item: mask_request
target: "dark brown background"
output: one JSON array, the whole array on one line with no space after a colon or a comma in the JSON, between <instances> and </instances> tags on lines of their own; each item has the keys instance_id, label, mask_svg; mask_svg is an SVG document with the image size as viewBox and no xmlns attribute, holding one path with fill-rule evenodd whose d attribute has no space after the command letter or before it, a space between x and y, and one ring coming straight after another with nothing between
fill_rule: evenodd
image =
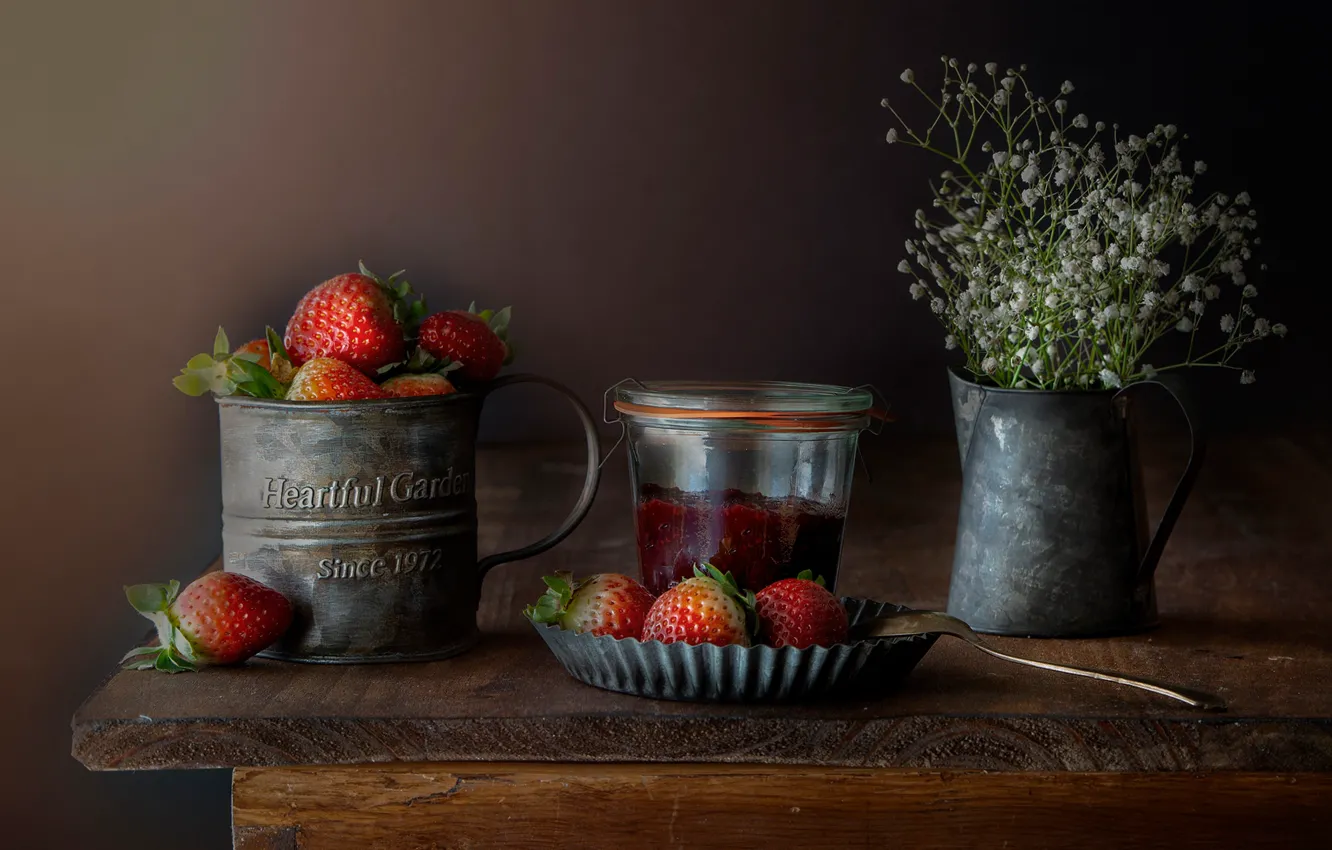
<instances>
[{"instance_id":1,"label":"dark brown background","mask_svg":"<svg viewBox=\"0 0 1332 850\"><path fill-rule=\"evenodd\" d=\"M168 379L223 323L238 341L280 323L304 289L363 260L383 273L404 267L437 305L513 304L522 367L567 380L593 405L604 387L625 376L775 378L877 384L897 405L903 430L946 428L942 335L893 270L936 162L882 142L889 120L878 99L900 92L903 66L932 79L940 52L1031 67L1043 85L1075 80L1077 109L1136 128L1172 120L1194 134L1193 154L1212 162L1215 185L1252 191L1263 216L1273 313L1293 328L1286 346L1254 351L1261 383L1241 391L1230 376L1207 396L1222 427L1269 427L1326 410L1328 355L1318 345L1326 299L1321 226L1326 143L1307 128L1327 92L1300 35L1317 29L1255 3L719 2L514 2L0 2L0 246L2 250L5 570L1 821L22 847L122 847L152 821L178 827L198 818L201 847L227 847L226 776L89 775L67 756L70 712L146 625L122 603L122 583L191 575L218 549L216 416L211 402L180 397ZM571 427L555 403L522 393L493 405L485 425L494 439L566 437Z\"/></svg>"}]
</instances>

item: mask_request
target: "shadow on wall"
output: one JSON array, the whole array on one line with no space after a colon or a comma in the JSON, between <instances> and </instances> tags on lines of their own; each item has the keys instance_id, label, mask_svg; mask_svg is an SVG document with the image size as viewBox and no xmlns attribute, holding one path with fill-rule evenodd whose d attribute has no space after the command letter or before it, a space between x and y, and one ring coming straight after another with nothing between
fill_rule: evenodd
<instances>
[{"instance_id":1,"label":"shadow on wall","mask_svg":"<svg viewBox=\"0 0 1332 850\"><path fill-rule=\"evenodd\" d=\"M930 68L941 51L1004 63L1029 62L1042 84L1075 78L1087 110L1143 125L1166 119L1191 128L1218 181L1234 178L1259 200L1277 197L1286 138L1262 128L1316 86L1291 86L1298 49L1249 3L1186 3L1154 11L1150 28L1108 4L1012 11L974 0L917 5L874 2L529 2L46 3L30 0L0 8L0 100L7 106L0 141L0 233L6 261L3 399L37 399L6 418L8 486L1 497L13 564L3 624L7 644L35 649L5 656L6 712L3 822L22 847L137 847L149 803L160 833L188 827L197 847L227 847L224 775L90 776L68 757L68 716L145 626L122 602L123 583L192 575L218 551L217 415L211 402L180 397L168 380L222 323L239 340L281 322L305 288L362 260L385 272L404 267L437 306L513 304L521 367L567 381L595 408L602 389L624 377L776 378L876 385L893 400L904 430L949 427L942 334L893 272L934 164L882 144L889 117L878 105L904 67ZM1245 403L1217 396L1231 422L1275 421L1296 406L1294 388L1328 361L1296 319L1326 305L1324 290L1289 288L1277 307L1295 333ZM489 439L570 437L575 424L553 396L520 389L496 398L483 423ZM1315 244L1305 212L1264 207L1273 268L1297 268L1296 246ZM1281 48L1280 85L1262 38ZM14 368L39 358L47 374Z\"/></svg>"}]
</instances>

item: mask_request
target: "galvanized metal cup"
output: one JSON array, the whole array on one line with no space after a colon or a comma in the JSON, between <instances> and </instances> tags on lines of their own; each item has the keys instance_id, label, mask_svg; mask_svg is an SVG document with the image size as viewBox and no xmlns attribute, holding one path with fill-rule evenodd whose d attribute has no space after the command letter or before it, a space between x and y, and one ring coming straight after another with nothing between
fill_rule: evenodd
<instances>
[{"instance_id":1,"label":"galvanized metal cup","mask_svg":"<svg viewBox=\"0 0 1332 850\"><path fill-rule=\"evenodd\" d=\"M331 663L358 663L438 659L465 651L479 638L476 620L482 577L493 566L538 555L559 543L581 522L591 505L599 483L599 448L596 427L584 404L565 386L537 375L517 374L496 379L484 392L374 401L303 403L232 396L219 399L222 469L224 569L253 577L288 596L296 613L290 632L261 655L286 660ZM585 428L588 468L578 502L556 531L528 546L477 560L476 439L483 402L490 392L518 383L541 383L566 396Z\"/></svg>"}]
</instances>

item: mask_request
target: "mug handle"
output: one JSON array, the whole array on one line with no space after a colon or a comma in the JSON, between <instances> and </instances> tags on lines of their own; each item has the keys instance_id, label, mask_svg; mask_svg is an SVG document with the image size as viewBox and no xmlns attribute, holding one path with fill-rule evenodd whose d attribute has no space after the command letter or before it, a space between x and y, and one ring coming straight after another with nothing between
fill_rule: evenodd
<instances>
[{"instance_id":1,"label":"mug handle","mask_svg":"<svg viewBox=\"0 0 1332 850\"><path fill-rule=\"evenodd\" d=\"M597 428L586 406L569 388L557 382L534 374L519 373L501 377L492 382L486 392L487 396L492 392L506 386L522 383L536 383L545 385L557 391L568 400L578 416L585 432L587 453L587 469L581 493L574 507L555 531L535 542L520 548L487 556L478 562L478 569L482 578L492 568L501 564L529 558L549 550L568 536L584 519L595 499L600 477L600 446Z\"/></svg>"},{"instance_id":2,"label":"mug handle","mask_svg":"<svg viewBox=\"0 0 1332 850\"><path fill-rule=\"evenodd\" d=\"M1151 579L1168 540L1188 498L1201 468L1206 452L1206 441L1202 423L1202 413L1189 391L1185 382L1175 375L1166 374L1135 383L1121 390L1116 396L1140 386L1154 384L1166 390L1181 408L1190 432L1190 454L1185 470L1176 485L1174 492L1144 553L1138 570L1137 581L1141 584Z\"/></svg>"}]
</instances>

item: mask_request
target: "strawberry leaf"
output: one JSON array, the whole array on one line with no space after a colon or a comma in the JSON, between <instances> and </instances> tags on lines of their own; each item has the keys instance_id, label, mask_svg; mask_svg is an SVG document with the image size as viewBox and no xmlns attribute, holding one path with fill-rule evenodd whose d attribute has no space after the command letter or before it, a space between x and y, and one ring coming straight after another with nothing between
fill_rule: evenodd
<instances>
[{"instance_id":1,"label":"strawberry leaf","mask_svg":"<svg viewBox=\"0 0 1332 850\"><path fill-rule=\"evenodd\" d=\"M187 660L176 657L173 653L166 651L162 651L157 657L154 668L163 672L171 673L190 672L194 672L198 669L193 663Z\"/></svg>"},{"instance_id":2,"label":"strawberry leaf","mask_svg":"<svg viewBox=\"0 0 1332 850\"><path fill-rule=\"evenodd\" d=\"M489 318L489 325L491 329L502 340L506 340L511 317L511 306L506 306Z\"/></svg>"},{"instance_id":3,"label":"strawberry leaf","mask_svg":"<svg viewBox=\"0 0 1332 850\"><path fill-rule=\"evenodd\" d=\"M134 609L144 614L149 614L165 611L178 595L180 587L180 581L174 579L166 583L154 583L126 586L124 590L128 600Z\"/></svg>"},{"instance_id":4,"label":"strawberry leaf","mask_svg":"<svg viewBox=\"0 0 1332 850\"><path fill-rule=\"evenodd\" d=\"M231 350L228 338L223 328L219 326L213 345L213 355L214 359L220 360L229 355Z\"/></svg>"},{"instance_id":5,"label":"strawberry leaf","mask_svg":"<svg viewBox=\"0 0 1332 850\"><path fill-rule=\"evenodd\" d=\"M822 587L825 586L825 581L824 577L820 575L816 576L812 570L806 569L799 572L796 577L797 579L811 581Z\"/></svg>"},{"instance_id":6,"label":"strawberry leaf","mask_svg":"<svg viewBox=\"0 0 1332 850\"><path fill-rule=\"evenodd\" d=\"M271 373L256 362L242 359L234 359L230 361L245 378L237 381L237 388L255 397L279 399L285 397L286 389Z\"/></svg>"},{"instance_id":7,"label":"strawberry leaf","mask_svg":"<svg viewBox=\"0 0 1332 850\"><path fill-rule=\"evenodd\" d=\"M209 382L200 375L188 373L173 377L172 382L175 387L185 394L196 397L201 396L209 391Z\"/></svg>"},{"instance_id":8,"label":"strawberry leaf","mask_svg":"<svg viewBox=\"0 0 1332 850\"><path fill-rule=\"evenodd\" d=\"M388 297L392 306L394 320L403 327L405 337L410 339L415 337L417 327L428 311L424 296L416 296L410 283L405 280L399 280L406 270L398 270L386 280L380 278L368 269L363 262L358 261L358 266L361 273L375 281Z\"/></svg>"},{"instance_id":9,"label":"strawberry leaf","mask_svg":"<svg viewBox=\"0 0 1332 850\"><path fill-rule=\"evenodd\" d=\"M292 360L286 348L282 337L270 326L266 326L265 331L265 338L269 347L270 357L270 361L278 357L289 362Z\"/></svg>"}]
</instances>

